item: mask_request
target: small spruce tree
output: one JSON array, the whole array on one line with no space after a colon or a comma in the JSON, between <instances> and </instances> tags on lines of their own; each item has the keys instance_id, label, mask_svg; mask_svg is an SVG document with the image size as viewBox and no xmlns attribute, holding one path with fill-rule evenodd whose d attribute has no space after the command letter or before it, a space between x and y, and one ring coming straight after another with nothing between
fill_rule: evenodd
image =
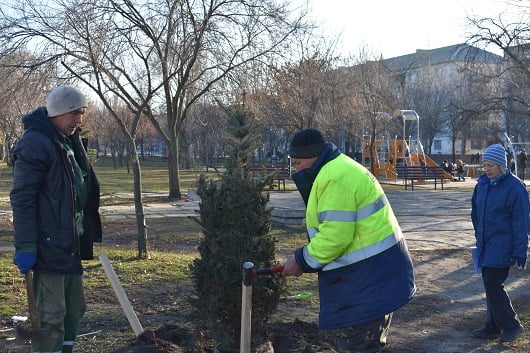
<instances>
[{"instance_id":1,"label":"small spruce tree","mask_svg":"<svg viewBox=\"0 0 530 353\"><path fill-rule=\"evenodd\" d=\"M204 236L199 246L200 258L195 259L190 266L194 287L194 295L190 297L193 319L211 334L220 352L238 352L241 326L241 308L242 264L247 261L253 262L256 268L273 266L275 258L275 240L270 233L272 220L271 211L267 206L269 195L265 190L270 181L266 176L251 173L249 164L252 153L261 145L259 131L253 115L246 110L244 106L238 106L229 113L228 125L229 139L229 157L226 163L226 171L218 182L201 177L199 181L198 194L201 198L200 207L200 222ZM252 317L252 345L262 344L267 338L266 325L271 315L276 311L281 295L285 288L285 279L279 274L256 276L253 282Z\"/></svg>"}]
</instances>

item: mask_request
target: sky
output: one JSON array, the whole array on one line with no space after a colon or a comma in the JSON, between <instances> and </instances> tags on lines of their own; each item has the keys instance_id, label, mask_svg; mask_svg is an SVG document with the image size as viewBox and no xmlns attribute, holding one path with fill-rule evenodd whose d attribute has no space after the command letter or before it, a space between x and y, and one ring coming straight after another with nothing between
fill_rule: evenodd
<instances>
[{"instance_id":1,"label":"sky","mask_svg":"<svg viewBox=\"0 0 530 353\"><path fill-rule=\"evenodd\" d=\"M507 6L504 0L309 0L309 5L312 9L310 17L314 19L324 33L340 35L342 54L358 53L360 48L367 48L376 55L381 54L385 58L389 58L413 53L418 49L434 49L455 44L464 43L469 32L467 17L485 17L498 18L500 13L507 13Z\"/></svg>"}]
</instances>

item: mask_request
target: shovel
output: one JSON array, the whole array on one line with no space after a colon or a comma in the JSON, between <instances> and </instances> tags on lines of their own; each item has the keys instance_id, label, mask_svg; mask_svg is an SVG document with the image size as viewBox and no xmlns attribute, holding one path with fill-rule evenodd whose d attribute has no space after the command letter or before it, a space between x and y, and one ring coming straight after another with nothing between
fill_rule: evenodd
<instances>
[{"instance_id":1,"label":"shovel","mask_svg":"<svg viewBox=\"0 0 530 353\"><path fill-rule=\"evenodd\" d=\"M33 287L33 273L30 269L25 275L25 283L27 295L29 314L30 322L31 326L31 330L21 325L17 325L15 328L16 337L24 340L30 338L33 340L39 339L42 335L40 324L37 313Z\"/></svg>"},{"instance_id":2,"label":"shovel","mask_svg":"<svg viewBox=\"0 0 530 353\"><path fill-rule=\"evenodd\" d=\"M288 300L306 300L312 297L313 295L313 293L308 291L306 291L295 295L282 297L279 299Z\"/></svg>"}]
</instances>

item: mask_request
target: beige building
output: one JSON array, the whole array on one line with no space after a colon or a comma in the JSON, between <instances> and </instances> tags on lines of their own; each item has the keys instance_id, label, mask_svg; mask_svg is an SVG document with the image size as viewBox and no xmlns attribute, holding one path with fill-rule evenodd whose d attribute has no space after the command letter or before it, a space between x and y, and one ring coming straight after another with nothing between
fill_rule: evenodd
<instances>
[{"instance_id":1,"label":"beige building","mask_svg":"<svg viewBox=\"0 0 530 353\"><path fill-rule=\"evenodd\" d=\"M477 152L481 152L489 143L497 141L503 134L501 103L493 97L498 97L501 84L500 73L503 66L503 57L466 44L457 44L450 46L429 50L418 50L414 53L383 60L385 65L397 75L398 88L407 105L404 109L416 110L420 118L420 128L419 135L426 154L430 155L433 159L450 160L463 159L465 163L475 162L474 157Z\"/></svg>"}]
</instances>

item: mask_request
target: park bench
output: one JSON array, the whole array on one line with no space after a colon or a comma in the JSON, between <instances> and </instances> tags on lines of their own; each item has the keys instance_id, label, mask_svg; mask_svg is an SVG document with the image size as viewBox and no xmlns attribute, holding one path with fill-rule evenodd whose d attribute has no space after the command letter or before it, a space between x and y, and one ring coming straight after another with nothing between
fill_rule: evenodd
<instances>
[{"instance_id":1,"label":"park bench","mask_svg":"<svg viewBox=\"0 0 530 353\"><path fill-rule=\"evenodd\" d=\"M286 180L288 180L292 177L288 166L262 167L254 166L249 169L254 173L266 173L267 176L271 176L271 190L275 187L279 190L286 191Z\"/></svg>"},{"instance_id":2,"label":"park bench","mask_svg":"<svg viewBox=\"0 0 530 353\"><path fill-rule=\"evenodd\" d=\"M396 178L404 180L405 188L406 191L410 181L411 189L414 190L414 184L419 181L434 180L434 187L436 191L439 180L439 182L443 191L444 187L443 188L444 181L444 172L442 168L438 166L416 166L402 165L400 166L396 166Z\"/></svg>"}]
</instances>

